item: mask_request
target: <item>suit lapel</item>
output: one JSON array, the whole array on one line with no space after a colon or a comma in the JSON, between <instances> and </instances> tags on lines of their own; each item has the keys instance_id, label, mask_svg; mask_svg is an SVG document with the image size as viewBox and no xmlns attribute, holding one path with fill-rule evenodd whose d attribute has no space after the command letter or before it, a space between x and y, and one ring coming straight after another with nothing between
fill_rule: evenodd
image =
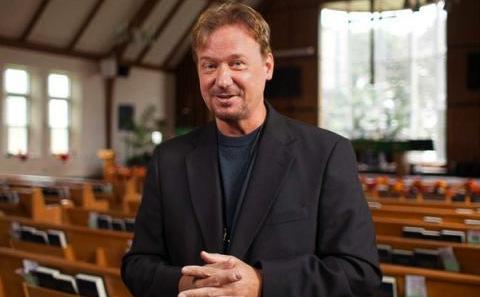
<instances>
[{"instance_id":1,"label":"suit lapel","mask_svg":"<svg viewBox=\"0 0 480 297\"><path fill-rule=\"evenodd\" d=\"M221 252L222 248L223 225L221 191L218 166L216 133L214 124L209 124L201 133L196 142L196 148L186 156L186 165L190 194L195 214L201 230L206 251L213 252Z\"/></svg>"},{"instance_id":2,"label":"suit lapel","mask_svg":"<svg viewBox=\"0 0 480 297\"><path fill-rule=\"evenodd\" d=\"M240 209L231 241L230 254L242 259L262 226L277 196L279 188L284 178L287 174L294 158L289 147L293 140L289 137L288 130L285 126L284 120L269 106L269 115L265 124L264 133L259 143L258 152L250 179L246 195Z\"/></svg>"}]
</instances>

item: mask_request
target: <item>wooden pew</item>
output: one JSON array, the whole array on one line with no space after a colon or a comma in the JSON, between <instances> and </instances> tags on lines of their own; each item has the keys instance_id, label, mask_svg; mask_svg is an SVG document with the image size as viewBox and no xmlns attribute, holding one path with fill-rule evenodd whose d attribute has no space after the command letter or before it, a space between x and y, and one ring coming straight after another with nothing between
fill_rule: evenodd
<instances>
[{"instance_id":1,"label":"wooden pew","mask_svg":"<svg viewBox=\"0 0 480 297\"><path fill-rule=\"evenodd\" d=\"M66 235L69 246L71 246L71 257L68 251L56 250L42 244L13 241L13 246L25 250L33 252L42 250L50 254L65 258L69 257L81 262L94 263L103 267L120 267L122 257L128 247L129 243L133 236L131 233L105 230L91 229L87 227L64 225L36 222L32 220L24 218L6 216L8 217L0 217L0 235L3 242L7 236L10 246L12 243L11 238L4 234L10 234L10 227L12 222L17 222L22 225L32 226L40 230L55 229L64 231Z\"/></svg>"},{"instance_id":2,"label":"wooden pew","mask_svg":"<svg viewBox=\"0 0 480 297\"><path fill-rule=\"evenodd\" d=\"M19 192L20 203L26 208L26 211L33 220L41 222L48 222L52 223L61 224L62 222L62 211L60 205L48 205L46 204L42 193L40 188L32 188L31 193L27 191L23 193Z\"/></svg>"},{"instance_id":3,"label":"wooden pew","mask_svg":"<svg viewBox=\"0 0 480 297\"><path fill-rule=\"evenodd\" d=\"M400 249L413 250L417 248L432 249L436 249L449 246L453 249L455 255L460 265L460 271L464 273L480 275L480 266L478 262L480 258L480 245L465 243L460 243L439 241L418 239L383 235L377 235L377 243L389 245L396 249Z\"/></svg>"},{"instance_id":4,"label":"wooden pew","mask_svg":"<svg viewBox=\"0 0 480 297\"><path fill-rule=\"evenodd\" d=\"M371 212L374 217L402 218L405 219L419 219L428 222L432 222L436 219L440 219L445 222L467 223L469 222L473 224L480 224L480 212L471 211L470 209L466 209L462 212L448 208L447 209L441 208L417 206L416 207L396 205L384 205L380 203L376 204L369 203ZM469 213L465 213L465 211L469 211Z\"/></svg>"},{"instance_id":5,"label":"wooden pew","mask_svg":"<svg viewBox=\"0 0 480 297\"><path fill-rule=\"evenodd\" d=\"M64 224L89 227L89 223L90 213L94 212L98 214L108 215L114 218L120 218L124 219L129 218L134 218L134 215L129 213L125 213L121 211L110 210L106 211L94 211L88 209L77 207L67 207L63 209L63 220Z\"/></svg>"},{"instance_id":6,"label":"wooden pew","mask_svg":"<svg viewBox=\"0 0 480 297\"><path fill-rule=\"evenodd\" d=\"M422 200L399 198L375 198L367 197L367 201L372 202L377 202L383 205L394 205L399 206L418 207L416 206L433 208L454 209L463 208L467 209L471 209L475 211L480 208L480 203L475 203L455 202L427 200Z\"/></svg>"},{"instance_id":7,"label":"wooden pew","mask_svg":"<svg viewBox=\"0 0 480 297\"><path fill-rule=\"evenodd\" d=\"M471 226L460 223L443 223L435 224L427 223L422 220L412 219L389 218L387 217L373 217L373 221L374 223L377 236L380 235L388 235L393 236L402 237L402 228L405 226L410 226L421 227L432 230L440 230L444 229L462 231L466 232L469 230L480 230L480 226Z\"/></svg>"},{"instance_id":8,"label":"wooden pew","mask_svg":"<svg viewBox=\"0 0 480 297\"><path fill-rule=\"evenodd\" d=\"M0 277L2 278L4 285L5 296L12 297L24 297L24 280L22 276L17 273L18 269L22 267L22 259L28 259L37 262L42 265L59 269L64 273L72 275L79 273L87 273L103 277L109 297L129 297L133 296L128 291L121 279L119 269L100 267L88 263L74 262L55 257L36 254L28 252L20 251L9 248L0 247L0 261L3 265L0 265ZM36 294L29 296L33 297L53 296L64 297L70 295L45 289L43 290L30 290L28 291Z\"/></svg>"},{"instance_id":9,"label":"wooden pew","mask_svg":"<svg viewBox=\"0 0 480 297\"><path fill-rule=\"evenodd\" d=\"M467 274L433 270L420 268L403 266L388 264L381 264L381 268L384 274L388 276L392 276L396 278L398 294L399 297L405 296L405 275L417 275L424 276L426 280L426 286L428 297L455 297L459 296L466 297L478 297L480 292L480 276L476 275Z\"/></svg>"},{"instance_id":10,"label":"wooden pew","mask_svg":"<svg viewBox=\"0 0 480 297\"><path fill-rule=\"evenodd\" d=\"M78 206L86 209L93 210L97 210L104 211L109 209L109 201L105 200L98 200L95 196L92 187L91 183L85 183L81 186L73 187L69 188L70 196L75 206Z\"/></svg>"}]
</instances>

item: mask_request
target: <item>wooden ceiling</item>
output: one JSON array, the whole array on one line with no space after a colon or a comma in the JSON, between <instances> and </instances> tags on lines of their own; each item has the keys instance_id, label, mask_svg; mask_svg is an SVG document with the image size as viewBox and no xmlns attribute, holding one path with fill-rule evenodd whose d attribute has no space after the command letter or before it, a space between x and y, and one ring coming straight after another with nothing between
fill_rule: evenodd
<instances>
[{"instance_id":1,"label":"wooden ceiling","mask_svg":"<svg viewBox=\"0 0 480 297\"><path fill-rule=\"evenodd\" d=\"M115 57L121 64L158 70L173 70L189 49L189 32L199 14L215 0L0 0L0 45L100 61L107 58ZM257 0L244 0L244 2L255 7L261 1Z\"/></svg>"}]
</instances>

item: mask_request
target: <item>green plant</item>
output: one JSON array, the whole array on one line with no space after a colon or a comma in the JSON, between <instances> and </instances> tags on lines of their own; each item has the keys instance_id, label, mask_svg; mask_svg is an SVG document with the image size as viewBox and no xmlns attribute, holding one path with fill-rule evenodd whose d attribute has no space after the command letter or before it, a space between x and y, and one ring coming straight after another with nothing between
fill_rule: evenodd
<instances>
[{"instance_id":1,"label":"green plant","mask_svg":"<svg viewBox=\"0 0 480 297\"><path fill-rule=\"evenodd\" d=\"M128 134L124 139L127 149L127 153L126 166L146 166L150 160L153 149L155 145L152 141L151 136L153 131L162 131L165 125L164 120L155 118L156 110L155 106L152 104L145 108L137 122L134 118L130 124L131 128Z\"/></svg>"}]
</instances>

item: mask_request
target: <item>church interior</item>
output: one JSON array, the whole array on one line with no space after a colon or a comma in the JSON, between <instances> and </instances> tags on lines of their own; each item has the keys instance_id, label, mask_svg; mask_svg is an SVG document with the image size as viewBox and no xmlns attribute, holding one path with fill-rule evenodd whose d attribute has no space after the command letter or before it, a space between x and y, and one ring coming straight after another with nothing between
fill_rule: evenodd
<instances>
[{"instance_id":1,"label":"church interior","mask_svg":"<svg viewBox=\"0 0 480 297\"><path fill-rule=\"evenodd\" d=\"M156 146L214 120L201 97L195 62L192 58L190 34L197 17L217 0L0 0L0 181L0 297L132 296L122 281L120 273L121 259L131 243L136 213L140 204L147 165ZM274 78L266 85L265 98L281 114L337 133L350 139L356 154L360 181L371 212L377 238L377 247L384 277L377 296L420 297L480 297L480 0L237 0L252 6L262 14L271 27L271 45L275 62Z\"/></svg>"}]
</instances>

